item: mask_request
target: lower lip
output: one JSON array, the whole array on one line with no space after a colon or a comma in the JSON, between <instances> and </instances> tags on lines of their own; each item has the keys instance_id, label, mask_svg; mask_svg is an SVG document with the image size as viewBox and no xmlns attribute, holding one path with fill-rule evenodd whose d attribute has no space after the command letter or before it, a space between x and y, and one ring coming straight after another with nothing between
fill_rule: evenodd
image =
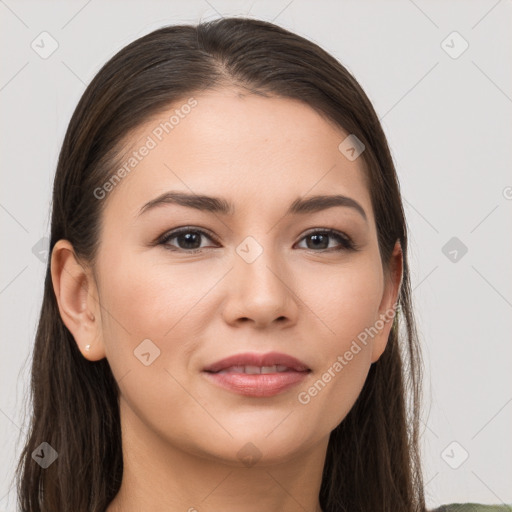
<instances>
[{"instance_id":1,"label":"lower lip","mask_svg":"<svg viewBox=\"0 0 512 512\"><path fill-rule=\"evenodd\" d=\"M239 394L252 397L268 397L276 395L286 390L304 380L310 372L288 371L286 372L281 372L265 374L225 373L219 373L203 372L207 378L219 386Z\"/></svg>"}]
</instances>

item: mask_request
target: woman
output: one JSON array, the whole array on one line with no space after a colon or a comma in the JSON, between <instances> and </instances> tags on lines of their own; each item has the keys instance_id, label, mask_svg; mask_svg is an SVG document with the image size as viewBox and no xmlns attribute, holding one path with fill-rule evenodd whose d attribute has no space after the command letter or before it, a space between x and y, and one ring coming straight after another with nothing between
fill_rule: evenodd
<instances>
[{"instance_id":1,"label":"woman","mask_svg":"<svg viewBox=\"0 0 512 512\"><path fill-rule=\"evenodd\" d=\"M426 511L418 445L421 360L413 314L407 253L407 232L396 173L382 128L366 94L343 66L315 44L270 23L235 17L197 25L164 27L137 40L120 51L101 69L81 98L66 133L55 176L49 263L32 370L33 415L30 435L19 463L19 500L23 511L245 510L292 511Z\"/></svg>"}]
</instances>

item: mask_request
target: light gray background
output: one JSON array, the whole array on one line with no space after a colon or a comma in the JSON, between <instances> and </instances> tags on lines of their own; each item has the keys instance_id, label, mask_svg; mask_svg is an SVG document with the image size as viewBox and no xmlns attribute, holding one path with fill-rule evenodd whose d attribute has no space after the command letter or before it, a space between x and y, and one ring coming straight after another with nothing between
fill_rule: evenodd
<instances>
[{"instance_id":1,"label":"light gray background","mask_svg":"<svg viewBox=\"0 0 512 512\"><path fill-rule=\"evenodd\" d=\"M411 237L410 260L416 309L426 368L422 444L428 507L450 502L512 503L512 352L510 334L512 326L512 171L512 86L511 1L437 2L423 0L381 1L221 1L68 1L64 2L0 0L2 64L0 71L2 186L0 190L0 214L3 260L0 270L0 295L2 330L0 366L0 483L0 511L15 511L12 473L21 446L17 436L28 426L22 414L29 379L30 357L41 301L45 266L31 249L49 233L50 192L58 154L69 118L86 85L109 58L129 42L163 25L204 21L221 16L246 15L273 21L314 41L336 56L355 76L372 100L388 137L400 180ZM43 30L49 32L60 46L45 60L30 47ZM467 254L449 252L454 248L442 249L453 236L467 247ZM464 42L451 32L457 31L470 47L455 59Z\"/></svg>"}]
</instances>

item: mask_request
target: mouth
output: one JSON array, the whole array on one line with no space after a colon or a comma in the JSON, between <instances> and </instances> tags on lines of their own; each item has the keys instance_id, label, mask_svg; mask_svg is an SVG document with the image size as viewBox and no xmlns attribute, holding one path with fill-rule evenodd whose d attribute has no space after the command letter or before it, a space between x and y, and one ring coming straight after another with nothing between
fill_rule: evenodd
<instances>
[{"instance_id":1,"label":"mouth","mask_svg":"<svg viewBox=\"0 0 512 512\"><path fill-rule=\"evenodd\" d=\"M235 393L252 397L270 397L285 391L304 380L311 370L306 364L291 356L275 352L264 354L250 353L234 355L216 362L203 369L203 374L208 380L216 385Z\"/></svg>"},{"instance_id":2,"label":"mouth","mask_svg":"<svg viewBox=\"0 0 512 512\"><path fill-rule=\"evenodd\" d=\"M297 370L290 368L285 365L261 366L257 366L249 365L245 366L235 365L224 369L217 372L210 372L213 373L223 374L230 373L237 373L254 374L252 375L261 374L267 374L287 372L293 371L297 371Z\"/></svg>"},{"instance_id":3,"label":"mouth","mask_svg":"<svg viewBox=\"0 0 512 512\"><path fill-rule=\"evenodd\" d=\"M260 373L271 373L288 371L306 371L310 370L306 364L293 356L277 352L270 352L265 354L253 353L243 353L230 356L217 361L203 369L203 371L214 373L233 369L237 369L238 373L249 373L253 374ZM244 369L243 372L239 369Z\"/></svg>"}]
</instances>

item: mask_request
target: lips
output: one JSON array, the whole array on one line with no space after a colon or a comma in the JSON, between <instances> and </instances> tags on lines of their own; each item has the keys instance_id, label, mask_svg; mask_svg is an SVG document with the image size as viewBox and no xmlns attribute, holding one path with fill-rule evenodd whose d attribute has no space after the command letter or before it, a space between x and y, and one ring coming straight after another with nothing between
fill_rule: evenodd
<instances>
[{"instance_id":1,"label":"lips","mask_svg":"<svg viewBox=\"0 0 512 512\"><path fill-rule=\"evenodd\" d=\"M204 371L211 373L226 372L247 373L252 374L291 371L301 372L310 371L307 365L301 361L289 355L276 352L271 352L266 354L250 353L236 354L218 361L204 368Z\"/></svg>"},{"instance_id":2,"label":"lips","mask_svg":"<svg viewBox=\"0 0 512 512\"><path fill-rule=\"evenodd\" d=\"M282 372L291 371L296 371L291 369L285 365L261 366L252 366L248 365L246 366L231 366L216 372L221 374L226 373L235 373L258 374L265 374Z\"/></svg>"},{"instance_id":3,"label":"lips","mask_svg":"<svg viewBox=\"0 0 512 512\"><path fill-rule=\"evenodd\" d=\"M203 374L209 382L237 394L255 398L271 397L297 385L305 379L311 371L306 364L291 356L275 352L264 354L251 353L237 354L218 361L204 368Z\"/></svg>"}]
</instances>

